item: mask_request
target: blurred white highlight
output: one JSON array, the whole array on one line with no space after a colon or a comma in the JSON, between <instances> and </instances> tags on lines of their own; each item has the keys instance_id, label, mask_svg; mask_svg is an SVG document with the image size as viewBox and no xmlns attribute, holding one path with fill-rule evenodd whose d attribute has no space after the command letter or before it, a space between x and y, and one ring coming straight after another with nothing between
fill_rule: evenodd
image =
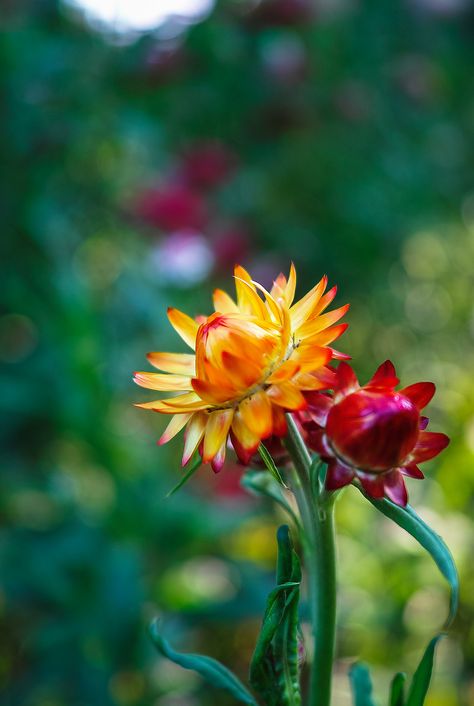
<instances>
[{"instance_id":1,"label":"blurred white highlight","mask_svg":"<svg viewBox=\"0 0 474 706\"><path fill-rule=\"evenodd\" d=\"M88 21L92 24L102 24L117 32L140 32L154 29L158 27L169 19L176 18L186 22L198 21L209 13L213 5L213 0L67 0L67 4L83 10Z\"/></svg>"}]
</instances>

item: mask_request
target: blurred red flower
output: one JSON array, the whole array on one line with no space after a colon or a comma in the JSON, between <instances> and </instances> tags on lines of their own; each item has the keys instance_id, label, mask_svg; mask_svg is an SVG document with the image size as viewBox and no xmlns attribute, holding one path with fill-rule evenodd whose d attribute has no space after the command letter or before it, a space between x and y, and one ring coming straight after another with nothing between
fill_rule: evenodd
<instances>
[{"instance_id":1,"label":"blurred red flower","mask_svg":"<svg viewBox=\"0 0 474 706\"><path fill-rule=\"evenodd\" d=\"M405 506L407 502L407 493L403 476L418 478L424 477L417 464L435 457L449 444L449 438L444 434L425 431L429 419L420 415L421 410L428 404L435 392L434 383L420 382L398 391L394 390L399 382L393 364L387 360L377 370L373 377L365 386L361 387L352 368L343 361L337 369L333 396L312 392L305 393L309 404L303 423L309 447L318 452L328 464L326 483L327 490L335 490L350 483L357 478L365 492L373 498L387 497L398 505Z\"/></svg>"},{"instance_id":2,"label":"blurred red flower","mask_svg":"<svg viewBox=\"0 0 474 706\"><path fill-rule=\"evenodd\" d=\"M166 231L175 231L188 228L198 230L202 229L207 221L207 208L203 198L187 186L170 184L162 187L148 189L141 193L137 200L135 208L136 214L147 223Z\"/></svg>"}]
</instances>

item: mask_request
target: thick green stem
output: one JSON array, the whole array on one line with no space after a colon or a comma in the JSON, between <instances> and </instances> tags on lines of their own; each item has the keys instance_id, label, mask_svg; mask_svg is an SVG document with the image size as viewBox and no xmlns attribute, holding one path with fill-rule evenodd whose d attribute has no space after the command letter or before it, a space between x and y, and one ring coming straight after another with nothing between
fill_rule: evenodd
<instances>
[{"instance_id":1,"label":"thick green stem","mask_svg":"<svg viewBox=\"0 0 474 706\"><path fill-rule=\"evenodd\" d=\"M333 494L319 493L318 484L310 482L311 458L293 418L287 413L288 433L286 442L287 448L292 458L295 470L292 486L300 512L303 528L302 542L307 579L313 641L314 646L308 706L330 706L335 637L336 611L336 574Z\"/></svg>"}]
</instances>

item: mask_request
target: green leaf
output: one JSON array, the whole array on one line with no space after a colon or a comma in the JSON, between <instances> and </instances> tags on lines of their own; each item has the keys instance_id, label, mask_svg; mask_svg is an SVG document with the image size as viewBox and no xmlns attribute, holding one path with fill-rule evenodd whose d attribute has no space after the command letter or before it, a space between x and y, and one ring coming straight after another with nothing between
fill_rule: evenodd
<instances>
[{"instance_id":1,"label":"green leaf","mask_svg":"<svg viewBox=\"0 0 474 706\"><path fill-rule=\"evenodd\" d=\"M243 476L241 480L241 484L244 488L252 493L267 497L278 503L290 516L296 525L299 526L300 522L287 500L280 484L276 482L272 476L264 471L247 471Z\"/></svg>"},{"instance_id":2,"label":"green leaf","mask_svg":"<svg viewBox=\"0 0 474 706\"><path fill-rule=\"evenodd\" d=\"M406 706L423 706L430 682L432 674L435 649L438 642L442 635L437 635L429 643L414 675L407 698Z\"/></svg>"},{"instance_id":3,"label":"green leaf","mask_svg":"<svg viewBox=\"0 0 474 706\"><path fill-rule=\"evenodd\" d=\"M159 621L157 620L152 623L150 629L151 637L158 650L167 658L184 668L198 672L202 677L214 686L228 691L239 701L252 706L257 706L255 699L241 682L231 671L214 659L206 656L179 653L173 650L169 644L162 636L159 631Z\"/></svg>"},{"instance_id":4,"label":"green leaf","mask_svg":"<svg viewBox=\"0 0 474 706\"><path fill-rule=\"evenodd\" d=\"M285 488L287 487L284 482L281 475L279 470L276 465L271 455L262 442L259 446L258 446L259 453L267 469L272 475L279 484Z\"/></svg>"},{"instance_id":5,"label":"green leaf","mask_svg":"<svg viewBox=\"0 0 474 706\"><path fill-rule=\"evenodd\" d=\"M263 698L266 706L301 706L301 698L299 679L298 654L298 608L301 571L299 559L293 549L288 527L286 525L279 528L277 535L278 547L277 578L277 587L269 594L261 629L250 666L250 683Z\"/></svg>"},{"instance_id":6,"label":"green leaf","mask_svg":"<svg viewBox=\"0 0 474 706\"><path fill-rule=\"evenodd\" d=\"M181 488L198 469L202 464L202 460L199 456L195 461L190 467L175 487L167 493L166 498L170 497Z\"/></svg>"},{"instance_id":7,"label":"green leaf","mask_svg":"<svg viewBox=\"0 0 474 706\"><path fill-rule=\"evenodd\" d=\"M368 667L362 663L356 663L351 668L349 672L354 702L354 706L375 706L372 696L373 689Z\"/></svg>"},{"instance_id":8,"label":"green leaf","mask_svg":"<svg viewBox=\"0 0 474 706\"><path fill-rule=\"evenodd\" d=\"M451 552L441 537L420 518L411 506L401 507L385 499L381 500L376 500L366 496L373 505L386 516L404 529L416 539L424 549L428 551L437 565L440 571L450 584L451 592L449 614L446 623L446 627L450 626L457 612L459 597L459 582L457 570Z\"/></svg>"},{"instance_id":9,"label":"green leaf","mask_svg":"<svg viewBox=\"0 0 474 706\"><path fill-rule=\"evenodd\" d=\"M404 706L404 692L406 680L406 675L400 672L395 675L392 681L391 685L390 694L390 699L389 706Z\"/></svg>"}]
</instances>

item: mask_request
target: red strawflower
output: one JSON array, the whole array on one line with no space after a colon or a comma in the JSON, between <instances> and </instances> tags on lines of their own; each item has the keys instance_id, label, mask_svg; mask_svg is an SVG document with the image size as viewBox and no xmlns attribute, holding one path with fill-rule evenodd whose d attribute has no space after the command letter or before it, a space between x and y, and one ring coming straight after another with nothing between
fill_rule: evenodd
<instances>
[{"instance_id":1,"label":"red strawflower","mask_svg":"<svg viewBox=\"0 0 474 706\"><path fill-rule=\"evenodd\" d=\"M374 498L381 498L385 496L400 506L407 505L407 492L403 476L422 479L424 476L417 464L435 457L449 444L449 438L444 434L425 431L429 419L420 415L421 410L428 404L435 392L434 383L420 382L397 391L395 387L399 384L393 364L387 360L377 370L373 377L365 386L361 387L353 370L347 362L341 362L337 370L333 397L312 391L306 394L309 404L303 424L307 434L308 445L320 454L322 459L328 463L326 486L327 490L334 490L350 484L356 477L367 494Z\"/></svg>"}]
</instances>

